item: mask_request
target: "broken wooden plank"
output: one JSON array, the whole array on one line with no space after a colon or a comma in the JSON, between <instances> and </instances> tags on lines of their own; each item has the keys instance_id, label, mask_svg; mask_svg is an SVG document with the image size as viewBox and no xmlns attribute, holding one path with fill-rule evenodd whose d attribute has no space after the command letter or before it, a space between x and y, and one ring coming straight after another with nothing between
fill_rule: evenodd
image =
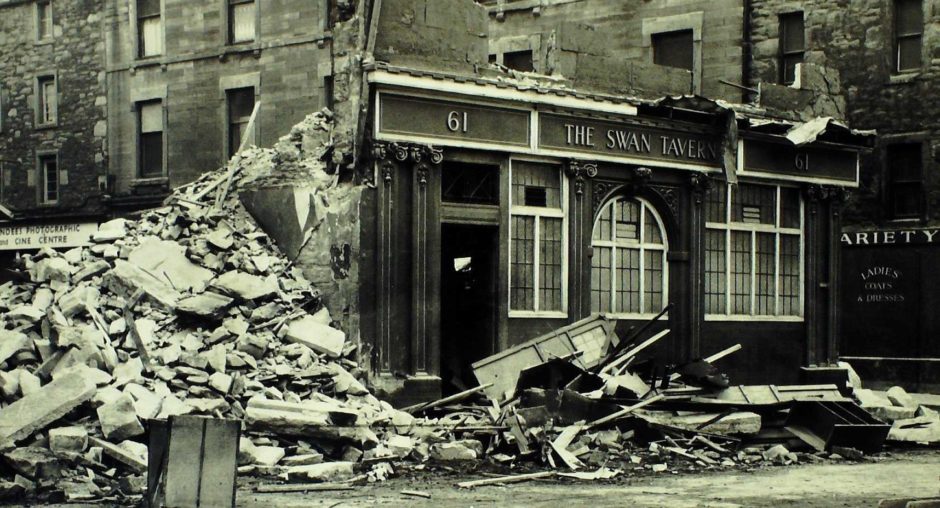
<instances>
[{"instance_id":1,"label":"broken wooden plank","mask_svg":"<svg viewBox=\"0 0 940 508\"><path fill-rule=\"evenodd\" d=\"M629 414L636 410L663 399L665 397L662 393L655 396L623 409L605 417L599 419L586 425L584 428L585 430L606 424Z\"/></svg>"},{"instance_id":2,"label":"broken wooden plank","mask_svg":"<svg viewBox=\"0 0 940 508\"><path fill-rule=\"evenodd\" d=\"M606 373L610 372L631 358L636 356L641 351L653 344L666 335L671 332L669 329L665 329L656 334L640 344L629 350L622 353L618 358L607 365L601 372Z\"/></svg>"},{"instance_id":3,"label":"broken wooden plank","mask_svg":"<svg viewBox=\"0 0 940 508\"><path fill-rule=\"evenodd\" d=\"M296 484L272 485L258 485L255 490L257 493L284 493L316 491L346 491L353 490L356 488L347 484L331 483L300 483Z\"/></svg>"},{"instance_id":4,"label":"broken wooden plank","mask_svg":"<svg viewBox=\"0 0 940 508\"><path fill-rule=\"evenodd\" d=\"M432 496L431 493L422 491L406 490L401 490L400 494L408 496L425 498L426 499L431 499Z\"/></svg>"},{"instance_id":5,"label":"broken wooden plank","mask_svg":"<svg viewBox=\"0 0 940 508\"><path fill-rule=\"evenodd\" d=\"M556 475L555 471L546 471L542 472L532 473L510 476L506 476L461 482L456 485L460 488L472 488L481 486L523 482L537 479L548 478Z\"/></svg>"},{"instance_id":6,"label":"broken wooden plank","mask_svg":"<svg viewBox=\"0 0 940 508\"><path fill-rule=\"evenodd\" d=\"M438 400L426 403L421 403L403 408L403 411L413 413L438 407L454 402L462 400L474 394L485 390L493 385L492 383L488 383L458 393Z\"/></svg>"}]
</instances>

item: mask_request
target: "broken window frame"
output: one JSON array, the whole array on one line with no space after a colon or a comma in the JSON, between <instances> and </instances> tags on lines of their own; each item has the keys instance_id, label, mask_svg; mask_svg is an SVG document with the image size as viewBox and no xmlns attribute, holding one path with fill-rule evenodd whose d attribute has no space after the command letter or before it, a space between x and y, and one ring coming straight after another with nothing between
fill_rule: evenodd
<instances>
[{"instance_id":1,"label":"broken window frame","mask_svg":"<svg viewBox=\"0 0 940 508\"><path fill-rule=\"evenodd\" d=\"M591 269L591 313L603 313L620 319L649 318L654 316L665 308L669 301L669 267L667 256L669 247L664 224L659 214L649 202L640 198L619 196L610 200L601 207L593 225L591 245L592 252ZM622 299L618 294L623 292L618 286L619 277L617 273L619 256L624 251L636 251L638 255L636 268L638 281L637 290L637 310L623 310L624 306ZM638 227L634 239L617 236L616 206L624 202L634 202L638 207ZM652 271L647 269L646 254L651 253L660 255L659 294L661 305L655 307L647 304L648 295L654 292L646 290L648 273ZM600 278L595 276L595 269L605 269L609 271L609 286L604 288L609 298L607 309L596 306L595 295L601 290L593 285ZM604 219L605 213L610 220L609 239L598 238L598 228L605 226ZM601 250L608 250L610 262L607 267L598 266ZM649 240L647 233L651 227L655 227L659 236L659 242ZM648 216L653 218L651 225Z\"/></svg>"},{"instance_id":2,"label":"broken window frame","mask_svg":"<svg viewBox=\"0 0 940 508\"><path fill-rule=\"evenodd\" d=\"M806 49L805 24L804 15L803 11L796 11L779 15L779 83L786 85L790 85L794 83L796 79L796 65L803 62ZM793 31L791 25L798 25L799 30L794 30L800 33L800 43L798 48L791 47L791 41L786 35ZM788 77L788 72L791 68L790 63L792 62L792 75Z\"/></svg>"},{"instance_id":3,"label":"broken window frame","mask_svg":"<svg viewBox=\"0 0 940 508\"><path fill-rule=\"evenodd\" d=\"M921 0L894 0L893 37L893 72L899 74L919 71L923 66L923 40L924 28L923 5ZM912 12L916 12L919 19L919 26L904 31L900 25L903 9L912 9ZM903 54L905 42L916 42L916 66L902 67L904 61Z\"/></svg>"},{"instance_id":4,"label":"broken window frame","mask_svg":"<svg viewBox=\"0 0 940 508\"><path fill-rule=\"evenodd\" d=\"M567 205L568 195L567 180L560 166L546 162L520 159L511 159L509 172L510 190L509 204L510 216L508 231L508 280L507 303L510 318L535 318L544 317L567 318L568 314L568 230ZM559 206L530 206L514 203L512 188L514 180L513 166L520 163L536 165L552 169L557 176L559 184ZM534 246L532 265L532 309L513 308L513 292L515 288L513 284L514 247L513 224L515 218L533 218L533 236L531 240ZM559 309L544 309L541 300L542 285L541 276L541 244L544 236L541 231L543 222L549 220L560 220L560 228L561 238L559 250L561 272L560 283Z\"/></svg>"},{"instance_id":5,"label":"broken window frame","mask_svg":"<svg viewBox=\"0 0 940 508\"><path fill-rule=\"evenodd\" d=\"M805 208L802 194L793 194L795 188L781 185L742 183L735 187L722 185L721 207L722 222L713 221L716 215L710 207L720 204L710 199L706 203L705 287L705 321L740 320L771 321L803 321L805 290L805 244L803 231L805 226ZM774 219L772 224L745 222L736 219L734 209L736 202L733 198L741 186L770 187L775 188ZM773 313L758 313L758 298L770 295L758 295L758 277L770 275L757 273L760 265L758 245L758 236L773 235ZM748 273L746 293L733 293L736 283L732 269L733 255L747 253ZM784 226L784 212L796 212L797 208L784 207L783 199L785 189L798 198L799 227ZM799 245L796 255L796 274L782 272L786 267L782 261L783 256L795 257L791 251L783 252L785 239L789 248L795 239ZM709 270L709 256L711 252L720 252L723 259L724 271L714 272ZM746 312L733 311L733 296L743 294L749 299ZM723 312L716 312L710 309L709 294L723 294ZM719 249L708 250L708 237L711 232L721 232L723 245ZM750 244L744 246L747 250L736 250L731 238L734 234L750 236ZM795 304L788 302L791 312L784 311L784 298L796 298ZM711 286L723 287L721 293L708 293ZM787 288L795 289L796 295L783 293ZM717 281L711 280L712 273L720 274ZM796 289L791 286L796 278Z\"/></svg>"}]
</instances>

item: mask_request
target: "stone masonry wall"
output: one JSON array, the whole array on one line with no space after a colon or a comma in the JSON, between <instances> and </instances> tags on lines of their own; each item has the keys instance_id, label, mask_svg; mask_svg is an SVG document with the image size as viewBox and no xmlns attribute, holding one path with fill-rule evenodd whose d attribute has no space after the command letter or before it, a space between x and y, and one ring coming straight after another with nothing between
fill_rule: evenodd
<instances>
[{"instance_id":1,"label":"stone masonry wall","mask_svg":"<svg viewBox=\"0 0 940 508\"><path fill-rule=\"evenodd\" d=\"M256 101L261 103L256 126L256 140L259 146L270 146L308 114L327 106L332 68L330 47L331 37L326 25L326 2L302 0L261 1L256 41L239 44L226 44L221 3L208 0L165 0L163 17L166 45L163 56L142 60L134 57L134 34L128 2L112 0L109 39L109 101L115 105L109 120L115 135L111 137L111 171L116 177L117 193L127 193L137 178L136 115L132 109L134 102L146 96L161 96L165 109L166 169L168 185L174 187L189 182L204 172L222 166L228 158L226 147L227 120L225 88L255 87Z\"/></svg>"},{"instance_id":2,"label":"stone masonry wall","mask_svg":"<svg viewBox=\"0 0 940 508\"><path fill-rule=\"evenodd\" d=\"M697 91L706 97L741 102L741 91L718 80L742 83L742 60L743 2L739 0L692 0L681 2L670 0L627 1L615 0L543 0L540 7L514 8L512 2L507 2L502 13L496 5L490 5L490 53L498 57L501 52L532 49L537 73L565 72L576 67L559 59L571 59L598 53L602 49L606 58L586 58L575 74L589 73L627 82L634 75L638 75L650 96L675 93L675 77L667 75L673 70L653 65L649 34L693 28L699 47L700 86ZM576 44L570 44L561 36L566 24L591 25L595 30L578 30ZM552 52L555 48L579 54L552 58ZM633 72L625 66L626 62L642 66ZM651 74L661 72L665 77L658 82ZM611 66L615 61L624 65Z\"/></svg>"},{"instance_id":3,"label":"stone masonry wall","mask_svg":"<svg viewBox=\"0 0 940 508\"><path fill-rule=\"evenodd\" d=\"M35 2L0 2L0 158L3 170L0 203L12 209L21 217L33 215L93 214L101 212L98 176L104 174L108 154L105 140L107 103L104 88L102 22L103 2L96 0L54 0L53 5L53 36L43 41L37 39ZM56 76L58 91L57 123L48 127L36 127L36 77L51 74ZM41 206L36 153L57 153L60 173L59 204Z\"/></svg>"},{"instance_id":4,"label":"stone masonry wall","mask_svg":"<svg viewBox=\"0 0 940 508\"><path fill-rule=\"evenodd\" d=\"M926 224L940 224L940 103L934 100L940 87L940 0L923 0L924 30L922 45L922 67L916 72L897 74L892 72L893 32L893 3L889 0L809 1L752 0L753 49L752 84L777 81L779 14L800 10L804 11L806 42L805 61L834 68L839 71L847 103L847 119L853 128L878 130L881 145L901 141L924 141ZM877 149L865 158L862 167L862 188L852 197L846 216L846 225L884 224L889 221L884 193L885 175L882 149Z\"/></svg>"}]
</instances>

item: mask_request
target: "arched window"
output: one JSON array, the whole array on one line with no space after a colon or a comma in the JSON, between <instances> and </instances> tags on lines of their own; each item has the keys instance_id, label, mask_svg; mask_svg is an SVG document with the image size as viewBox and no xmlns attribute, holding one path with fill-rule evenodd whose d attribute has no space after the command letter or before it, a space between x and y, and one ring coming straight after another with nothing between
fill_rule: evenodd
<instances>
[{"instance_id":1,"label":"arched window","mask_svg":"<svg viewBox=\"0 0 940 508\"><path fill-rule=\"evenodd\" d=\"M592 239L591 299L593 312L640 316L659 313L668 301L668 267L666 261L668 246L661 220L652 207L641 199L618 197L604 205L594 225Z\"/></svg>"}]
</instances>

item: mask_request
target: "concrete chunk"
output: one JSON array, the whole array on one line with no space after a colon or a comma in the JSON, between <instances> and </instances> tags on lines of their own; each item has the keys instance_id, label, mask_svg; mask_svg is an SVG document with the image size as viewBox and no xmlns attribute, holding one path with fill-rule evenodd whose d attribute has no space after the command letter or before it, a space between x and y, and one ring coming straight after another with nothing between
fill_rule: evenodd
<instances>
[{"instance_id":1,"label":"concrete chunk","mask_svg":"<svg viewBox=\"0 0 940 508\"><path fill-rule=\"evenodd\" d=\"M82 453L88 445L88 434L85 428L77 426L54 428L49 431L49 448L55 452L67 452Z\"/></svg>"},{"instance_id":2,"label":"concrete chunk","mask_svg":"<svg viewBox=\"0 0 940 508\"><path fill-rule=\"evenodd\" d=\"M186 291L191 290L202 291L213 276L212 272L193 263L185 255L185 247L173 241L148 238L143 240L136 249L132 251L128 257L128 262L159 278L169 281L171 286L179 291Z\"/></svg>"},{"instance_id":3,"label":"concrete chunk","mask_svg":"<svg viewBox=\"0 0 940 508\"><path fill-rule=\"evenodd\" d=\"M233 299L213 292L206 292L195 296L184 298L178 302L177 309L177 313L193 317L217 320L221 318L229 306L233 303Z\"/></svg>"},{"instance_id":4,"label":"concrete chunk","mask_svg":"<svg viewBox=\"0 0 940 508\"><path fill-rule=\"evenodd\" d=\"M250 463L265 466L275 466L285 455L285 451L283 448L275 446L253 446L246 451L250 457Z\"/></svg>"},{"instance_id":5,"label":"concrete chunk","mask_svg":"<svg viewBox=\"0 0 940 508\"><path fill-rule=\"evenodd\" d=\"M3 457L13 470L27 477L35 479L58 479L61 475L63 468L59 460L51 450L41 447L31 446L29 447L19 447L4 454Z\"/></svg>"},{"instance_id":6,"label":"concrete chunk","mask_svg":"<svg viewBox=\"0 0 940 508\"><path fill-rule=\"evenodd\" d=\"M431 446L430 453L430 457L435 460L442 461L452 461L475 460L481 457L483 452L482 443L474 439L465 440L442 443L438 443Z\"/></svg>"},{"instance_id":7,"label":"concrete chunk","mask_svg":"<svg viewBox=\"0 0 940 508\"><path fill-rule=\"evenodd\" d=\"M910 394L909 394L901 387L895 386L888 389L885 394L888 399L896 406L910 409L916 411L919 405Z\"/></svg>"},{"instance_id":8,"label":"concrete chunk","mask_svg":"<svg viewBox=\"0 0 940 508\"><path fill-rule=\"evenodd\" d=\"M264 298L275 295L279 289L276 278L272 276L265 278L237 271L229 271L220 276L214 281L212 285L226 293L237 297L243 300L255 300Z\"/></svg>"},{"instance_id":9,"label":"concrete chunk","mask_svg":"<svg viewBox=\"0 0 940 508\"><path fill-rule=\"evenodd\" d=\"M172 288L163 280L159 279L135 265L119 259L115 263L114 269L107 273L104 279L104 284L113 292L126 298L131 297L139 288L152 301L170 310L175 309L177 302L181 297L180 293Z\"/></svg>"},{"instance_id":10,"label":"concrete chunk","mask_svg":"<svg viewBox=\"0 0 940 508\"><path fill-rule=\"evenodd\" d=\"M328 355L335 358L341 356L346 337L345 333L323 324L313 316L308 315L302 318L292 321L288 326L285 337L288 341L302 344L317 352Z\"/></svg>"},{"instance_id":11,"label":"concrete chunk","mask_svg":"<svg viewBox=\"0 0 940 508\"><path fill-rule=\"evenodd\" d=\"M146 453L142 457L137 450L133 450L129 447L115 445L109 442L93 437L89 437L92 445L102 448L105 454L119 462L134 472L139 473L145 473L147 470L147 464Z\"/></svg>"},{"instance_id":12,"label":"concrete chunk","mask_svg":"<svg viewBox=\"0 0 940 508\"><path fill-rule=\"evenodd\" d=\"M4 362L19 352L28 349L32 349L32 343L26 335L20 332L11 330L2 330L0 333L0 363Z\"/></svg>"},{"instance_id":13,"label":"concrete chunk","mask_svg":"<svg viewBox=\"0 0 940 508\"><path fill-rule=\"evenodd\" d=\"M94 396L96 389L94 382L82 376L81 372L77 371L59 377L33 393L0 410L0 442L20 440L43 428Z\"/></svg>"},{"instance_id":14,"label":"concrete chunk","mask_svg":"<svg viewBox=\"0 0 940 508\"><path fill-rule=\"evenodd\" d=\"M354 475L354 464L351 462L332 462L326 463L289 467L287 471L288 477L291 482L325 482L345 479Z\"/></svg>"},{"instance_id":15,"label":"concrete chunk","mask_svg":"<svg viewBox=\"0 0 940 508\"><path fill-rule=\"evenodd\" d=\"M106 439L113 440L121 440L140 435L144 433L144 429L137 416L133 401L128 395L124 394L115 401L101 406L97 410L97 412L103 433Z\"/></svg>"},{"instance_id":16,"label":"concrete chunk","mask_svg":"<svg viewBox=\"0 0 940 508\"><path fill-rule=\"evenodd\" d=\"M105 272L112 267L106 260L98 259L82 266L78 271L76 271L72 277L73 283L77 283L81 281L95 276Z\"/></svg>"}]
</instances>

